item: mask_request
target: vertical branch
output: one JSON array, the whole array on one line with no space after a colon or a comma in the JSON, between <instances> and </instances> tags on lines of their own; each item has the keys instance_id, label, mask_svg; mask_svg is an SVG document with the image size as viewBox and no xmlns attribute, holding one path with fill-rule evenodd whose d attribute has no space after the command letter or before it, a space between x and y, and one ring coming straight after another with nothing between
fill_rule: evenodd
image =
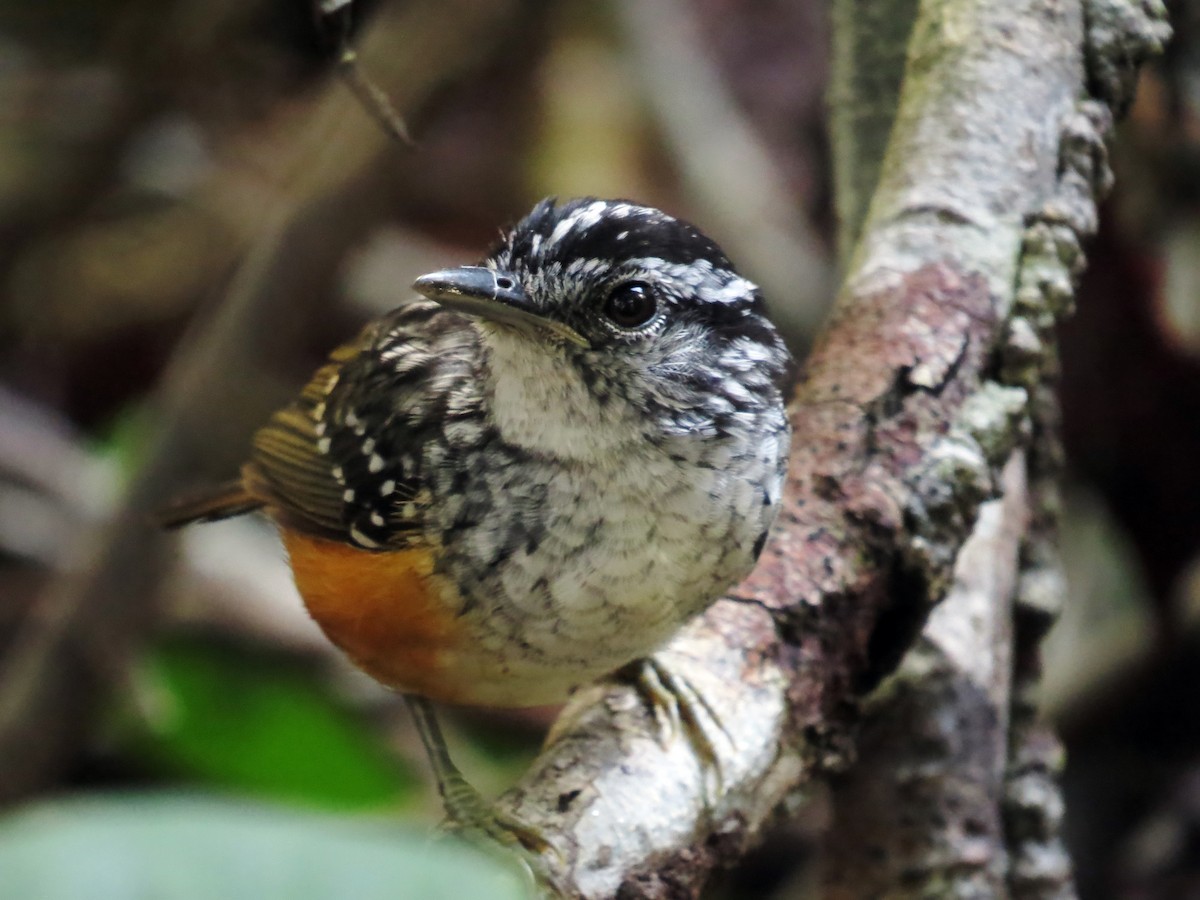
<instances>
[{"instance_id":1,"label":"vertical branch","mask_svg":"<svg viewBox=\"0 0 1200 900\"><path fill-rule=\"evenodd\" d=\"M983 505L973 533L960 552L950 593L930 616L925 628L899 669L864 705L856 766L844 777L834 781L834 822L825 842L824 887L829 898L958 896L995 897L1004 895L1006 855L1001 807L1007 751L1013 595L1017 584L1018 551L1028 518L1024 456L1016 454L1003 475L1003 497Z\"/></svg>"},{"instance_id":2,"label":"vertical branch","mask_svg":"<svg viewBox=\"0 0 1200 900\"><path fill-rule=\"evenodd\" d=\"M1005 787L1004 816L1010 868L1007 880L1008 893L1012 900L1072 900L1076 895L1070 858L1062 838L1064 808L1059 779L1064 761L1061 743L1051 729L1037 718L1037 710L1027 694L1031 684L1014 685L1011 743Z\"/></svg>"},{"instance_id":3,"label":"vertical branch","mask_svg":"<svg viewBox=\"0 0 1200 900\"><path fill-rule=\"evenodd\" d=\"M838 232L837 236L838 258L844 268L857 241L877 182L899 100L909 36L917 13L917 0L836 0L832 7L833 47L830 93L830 131Z\"/></svg>"},{"instance_id":4,"label":"vertical branch","mask_svg":"<svg viewBox=\"0 0 1200 900\"><path fill-rule=\"evenodd\" d=\"M1004 817L1010 864L1006 886L1013 900L1069 900L1075 896L1071 862L1061 837L1064 808L1059 778L1064 758L1059 740L1038 716L1034 695L1040 677L1040 642L1059 616L1066 591L1058 553L1059 486L1063 467L1057 394L1059 363L1054 328L1071 310L1076 285L1085 263L1080 241L1096 232L1099 201L1112 185L1104 142L1113 116L1129 109L1140 64L1158 51L1170 35L1164 7L1159 1L1089 0L1085 5L1084 62L1090 99L1082 101L1064 133L1058 190L1026 229L1016 287L1014 314L1010 320L1001 358L1004 378L1028 390L1033 434L1029 456L1032 523L1021 550L1021 573L1016 599L1011 733L1005 792Z\"/></svg>"},{"instance_id":5,"label":"vertical branch","mask_svg":"<svg viewBox=\"0 0 1200 900\"><path fill-rule=\"evenodd\" d=\"M1031 385L1033 438L1029 455L1031 523L1021 548L1020 576L1014 604L1014 642L1011 723L1003 807L1009 862L1007 889L1012 900L1072 900L1076 896L1071 861L1062 838L1064 807L1059 779L1064 761L1061 743L1050 727L1039 718L1035 695L1040 678L1040 643L1060 614L1066 591L1058 551L1059 486L1063 465L1056 390L1058 363L1054 345L1040 355L1036 384ZM1018 295L1041 297L1047 280L1043 277L1040 285L1028 283L1030 273L1037 271L1039 255L1033 244L1021 267L1025 290L1018 288ZM1064 271L1069 283L1078 274L1079 258L1074 258L1074 270ZM1048 332L1053 322L1042 320L1041 331ZM1022 330L1022 317L1015 317L1012 324Z\"/></svg>"}]
</instances>

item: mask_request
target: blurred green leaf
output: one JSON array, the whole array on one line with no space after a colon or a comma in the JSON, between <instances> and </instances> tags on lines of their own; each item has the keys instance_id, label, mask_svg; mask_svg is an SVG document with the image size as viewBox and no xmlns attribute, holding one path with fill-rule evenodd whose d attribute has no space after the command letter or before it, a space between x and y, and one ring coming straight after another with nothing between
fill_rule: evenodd
<instances>
[{"instance_id":1,"label":"blurred green leaf","mask_svg":"<svg viewBox=\"0 0 1200 900\"><path fill-rule=\"evenodd\" d=\"M470 846L447 840L434 841L419 831L374 822L356 821L191 796L169 795L125 795L41 804L0 818L0 900L243 900L375 900L429 900L471 898L512 900L532 896L516 866Z\"/></svg>"},{"instance_id":2,"label":"blurred green leaf","mask_svg":"<svg viewBox=\"0 0 1200 900\"><path fill-rule=\"evenodd\" d=\"M159 770L269 797L346 810L393 806L415 798L420 781L386 746L367 723L340 704L316 672L273 654L257 654L231 645L190 639L171 641L159 647L149 659L149 672L159 711L150 721L143 720L128 749L135 755Z\"/></svg>"},{"instance_id":3,"label":"blurred green leaf","mask_svg":"<svg viewBox=\"0 0 1200 900\"><path fill-rule=\"evenodd\" d=\"M154 429L153 417L143 402L134 402L123 407L90 441L90 449L96 454L112 461L124 479L137 470L144 460L145 452Z\"/></svg>"}]
</instances>

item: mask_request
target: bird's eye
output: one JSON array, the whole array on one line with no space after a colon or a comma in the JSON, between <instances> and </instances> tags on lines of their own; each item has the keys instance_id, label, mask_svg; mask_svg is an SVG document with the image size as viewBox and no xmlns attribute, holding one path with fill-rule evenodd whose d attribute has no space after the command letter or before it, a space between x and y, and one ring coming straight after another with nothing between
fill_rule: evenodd
<instances>
[{"instance_id":1,"label":"bird's eye","mask_svg":"<svg viewBox=\"0 0 1200 900\"><path fill-rule=\"evenodd\" d=\"M607 298L604 311L606 316L615 324L622 328L629 329L639 328L650 322L656 314L658 309L657 299L651 286L642 282L626 282L614 288Z\"/></svg>"}]
</instances>

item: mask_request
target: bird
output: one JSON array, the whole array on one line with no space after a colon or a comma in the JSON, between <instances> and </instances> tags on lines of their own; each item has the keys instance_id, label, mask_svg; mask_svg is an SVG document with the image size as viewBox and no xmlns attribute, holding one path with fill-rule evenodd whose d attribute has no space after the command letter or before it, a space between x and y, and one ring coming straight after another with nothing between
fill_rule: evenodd
<instances>
[{"instance_id":1,"label":"bird","mask_svg":"<svg viewBox=\"0 0 1200 900\"><path fill-rule=\"evenodd\" d=\"M452 765L430 701L506 708L560 703L577 687L647 658L752 570L779 507L791 437L783 392L793 362L756 285L740 274L715 242L685 220L631 201L584 198L561 201L549 197L507 230L480 263L422 274L412 286L420 297L384 315L332 354L293 401L275 413L253 437L251 454L235 480L175 503L159 519L170 528L263 510L277 525L301 597L315 623L356 666L409 700L451 820L478 818L481 802Z\"/></svg>"}]
</instances>

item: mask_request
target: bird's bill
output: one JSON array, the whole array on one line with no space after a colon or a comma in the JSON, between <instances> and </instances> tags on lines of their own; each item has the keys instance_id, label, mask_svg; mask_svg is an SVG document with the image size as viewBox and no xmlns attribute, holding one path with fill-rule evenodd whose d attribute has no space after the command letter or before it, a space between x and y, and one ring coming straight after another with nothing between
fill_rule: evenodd
<instances>
[{"instance_id":1,"label":"bird's bill","mask_svg":"<svg viewBox=\"0 0 1200 900\"><path fill-rule=\"evenodd\" d=\"M418 277L413 286L418 293L454 311L527 330L534 329L550 333L585 348L590 346L586 338L566 324L548 318L536 308L515 277L507 273L480 266L465 266L431 273Z\"/></svg>"}]
</instances>

